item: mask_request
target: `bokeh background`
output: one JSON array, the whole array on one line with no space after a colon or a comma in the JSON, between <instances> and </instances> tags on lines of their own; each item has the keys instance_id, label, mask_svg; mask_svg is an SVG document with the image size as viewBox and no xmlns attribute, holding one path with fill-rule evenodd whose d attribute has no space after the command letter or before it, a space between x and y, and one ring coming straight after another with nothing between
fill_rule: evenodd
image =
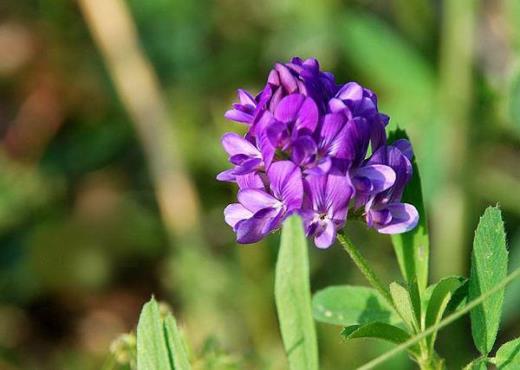
<instances>
[{"instance_id":1,"label":"bokeh background","mask_svg":"<svg viewBox=\"0 0 520 370\"><path fill-rule=\"evenodd\" d=\"M254 246L236 246L233 233L223 221L222 210L234 197L233 186L215 181L215 175L228 165L218 140L225 131L241 129L223 118L238 87L259 91L274 61L284 61L295 55L319 58L323 69L336 73L338 81L355 80L378 92L381 110L391 115L391 127L404 127L411 135L421 171L432 236L431 279L453 274L467 275L472 235L484 207L500 203L505 219L512 266L520 264L520 2L516 0L390 0L299 0L1 0L0 7L0 369L73 370L112 368L108 360L111 341L135 328L141 305L153 294L170 305L182 325L198 369L286 369L273 301L273 274L278 235ZM321 367L326 370L352 369L390 347L378 342L358 340L345 345L339 338L340 328L319 324ZM332 284L364 284L363 278L338 246L323 252L310 247L313 291ZM400 279L389 240L352 221L346 228L376 269L388 281ZM440 333L439 350L453 370L475 357L467 317ZM499 344L520 334L520 287L518 283L508 287ZM404 354L385 365L386 369L412 369Z\"/></svg>"}]
</instances>

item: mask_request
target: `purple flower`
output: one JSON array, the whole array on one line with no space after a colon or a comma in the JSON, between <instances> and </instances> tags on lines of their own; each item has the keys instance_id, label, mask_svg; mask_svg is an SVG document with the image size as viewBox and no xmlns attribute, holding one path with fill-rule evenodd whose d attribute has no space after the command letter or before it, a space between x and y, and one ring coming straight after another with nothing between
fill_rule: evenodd
<instances>
[{"instance_id":1,"label":"purple flower","mask_svg":"<svg viewBox=\"0 0 520 370\"><path fill-rule=\"evenodd\" d=\"M385 127L389 120L388 116L379 112L377 102L377 96L371 90L364 88L356 82L349 82L341 87L333 99L329 100L329 108L331 112L341 112L349 118L354 118L358 117L363 118L369 132L369 135L372 145L374 151L386 143Z\"/></svg>"},{"instance_id":2,"label":"purple flower","mask_svg":"<svg viewBox=\"0 0 520 370\"><path fill-rule=\"evenodd\" d=\"M280 227L284 219L292 213L300 214L304 222L306 234L313 239L318 248L327 248L333 244L337 233L345 224L350 203L354 209L362 211L367 224L382 233L397 233L409 230L417 225L418 213L412 205L401 202L402 193L412 174L411 160L414 153L408 140L400 140L388 146L385 130L389 118L378 110L376 94L353 81L338 87L332 74L320 71L319 63L314 59L293 58L289 63L277 63L269 74L265 88L254 97L244 90L238 90L239 101L225 114L226 118L248 125L248 130L244 137L234 133L226 133L222 138L222 144L233 167L220 173L217 178L222 181L235 182L238 186L238 203L231 204L224 211L226 221L236 233L238 243L254 243ZM373 154L368 156L369 148Z\"/></svg>"},{"instance_id":3,"label":"purple flower","mask_svg":"<svg viewBox=\"0 0 520 370\"><path fill-rule=\"evenodd\" d=\"M299 168L290 161L280 161L273 164L267 173L267 177L270 183L269 191L259 188L242 188L238 193L239 203L230 204L224 211L226 222L233 228L237 235L237 242L242 243L253 243L259 241L269 233L278 228L286 217L302 206L303 188L301 172Z\"/></svg>"},{"instance_id":4,"label":"purple flower","mask_svg":"<svg viewBox=\"0 0 520 370\"><path fill-rule=\"evenodd\" d=\"M405 203L401 203L401 198L406 184L410 181L412 174L412 166L410 160L413 153L410 143L406 140L399 140L392 145L382 147L372 155L368 162L368 166L374 166L383 165L383 167L389 167L395 172L395 179L392 186L372 197L366 203L365 209L366 213L366 220L369 227L373 227L381 233L389 234L402 233L411 230L417 225L419 218L418 212L413 205Z\"/></svg>"},{"instance_id":5,"label":"purple flower","mask_svg":"<svg viewBox=\"0 0 520 370\"><path fill-rule=\"evenodd\" d=\"M347 217L348 205L353 191L347 176L335 175L310 175L305 180L305 203L303 208L300 212L303 220L307 236L312 236L317 247L320 248L328 248L333 244L336 238L336 232L343 227Z\"/></svg>"}]
</instances>

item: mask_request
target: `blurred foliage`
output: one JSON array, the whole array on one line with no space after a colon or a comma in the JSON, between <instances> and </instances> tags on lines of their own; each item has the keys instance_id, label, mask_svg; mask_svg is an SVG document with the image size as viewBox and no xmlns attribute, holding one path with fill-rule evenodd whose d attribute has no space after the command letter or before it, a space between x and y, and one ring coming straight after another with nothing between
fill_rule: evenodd
<instances>
[{"instance_id":1,"label":"blurred foliage","mask_svg":"<svg viewBox=\"0 0 520 370\"><path fill-rule=\"evenodd\" d=\"M214 181L215 174L227 166L218 138L233 125L222 117L238 87L259 91L272 63L295 55L317 57L325 70L333 71L339 81L356 80L377 91L382 110L392 115L391 127L404 127L412 138L422 176L427 211L436 214L430 227L433 233L432 253L447 257L433 259L432 271L461 269L453 255L462 255L467 276L471 235L485 206L499 202L503 210L512 263L519 264L520 236L520 8L518 0L470 1L474 14L463 20L471 26L465 31L453 33L459 16L451 0L336 1L254 0L126 0L137 27L141 45L159 77L178 135L179 151L196 186L201 206L201 233L188 240L171 241L162 222L142 148L113 85L76 2L64 0L9 0L0 2L0 240L0 369L75 370L99 369L109 353L110 343L120 335L134 330L140 308L152 293L171 304L200 358L199 369L286 369L274 308L273 275L278 235L254 247L236 247L233 234L223 221L222 208L233 199L233 187ZM335 329L318 323L322 369L352 369L387 349L389 345L361 340L345 347ZM313 292L331 284L365 284L340 247L324 251L310 250ZM396 280L399 274L388 238L368 231L353 220L346 230L383 278ZM450 329L439 334L439 350L456 369L475 357L469 335L459 337ZM497 344L512 338L520 330L518 284L508 287L504 328L498 335ZM444 244L435 236L446 232L438 218L463 222L461 245ZM454 194L463 199L464 218L460 217L439 195ZM407 369L405 354L387 363L389 369ZM471 50L469 62L457 63L461 43ZM457 338L458 351L451 352L453 338ZM457 328L469 333L467 320ZM450 99L454 90L463 95Z\"/></svg>"}]
</instances>

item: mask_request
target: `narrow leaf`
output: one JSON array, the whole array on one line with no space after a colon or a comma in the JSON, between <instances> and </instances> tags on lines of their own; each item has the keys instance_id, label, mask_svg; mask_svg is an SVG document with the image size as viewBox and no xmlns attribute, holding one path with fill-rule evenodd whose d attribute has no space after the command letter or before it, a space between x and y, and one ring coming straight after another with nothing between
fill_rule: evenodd
<instances>
[{"instance_id":1,"label":"narrow leaf","mask_svg":"<svg viewBox=\"0 0 520 370\"><path fill-rule=\"evenodd\" d=\"M413 170L413 175L411 180L405 189L402 200L404 202L412 204L417 208L419 215L419 223L415 229L405 233L392 235L392 241L394 248L402 274L408 284L417 283L420 295L425 290L428 282L429 241L427 222L422 193L421 182L418 168L414 157L412 162ZM389 134L389 143L399 139L408 139L408 136L404 130L397 129Z\"/></svg>"},{"instance_id":2,"label":"narrow leaf","mask_svg":"<svg viewBox=\"0 0 520 370\"><path fill-rule=\"evenodd\" d=\"M153 298L143 306L139 320L137 330L137 370L155 370L159 369L170 370L174 370L173 366L170 362L170 358L165 339L163 325L158 305L154 298Z\"/></svg>"},{"instance_id":3,"label":"narrow leaf","mask_svg":"<svg viewBox=\"0 0 520 370\"><path fill-rule=\"evenodd\" d=\"M363 325L356 325L345 327L341 334L345 340L360 338L373 338L380 339L397 344L403 343L411 337L406 331L395 326L379 322L374 322ZM418 355L418 351L415 345L410 350L413 354Z\"/></svg>"},{"instance_id":4,"label":"narrow leaf","mask_svg":"<svg viewBox=\"0 0 520 370\"><path fill-rule=\"evenodd\" d=\"M417 320L409 293L406 289L397 283L393 281L390 285L390 292L396 309L402 318L409 327L414 330L419 330L419 326Z\"/></svg>"},{"instance_id":5,"label":"narrow leaf","mask_svg":"<svg viewBox=\"0 0 520 370\"><path fill-rule=\"evenodd\" d=\"M496 354L496 365L498 370L511 370L520 369L520 338L517 338L504 344L499 348Z\"/></svg>"},{"instance_id":6,"label":"narrow leaf","mask_svg":"<svg viewBox=\"0 0 520 370\"><path fill-rule=\"evenodd\" d=\"M402 321L393 309L374 288L359 286L352 286L345 285L341 286L332 286L319 291L313 296L312 305L314 318L318 321L331 324L346 326L376 322L380 322L390 324L396 324Z\"/></svg>"},{"instance_id":7,"label":"narrow leaf","mask_svg":"<svg viewBox=\"0 0 520 370\"><path fill-rule=\"evenodd\" d=\"M499 207L488 207L481 218L475 234L473 245L470 280L469 281L469 300L473 300L492 288L506 277L508 260L504 227ZM500 321L504 293L503 289L475 308L470 313L473 339L477 348L483 355L487 355L491 350L494 344Z\"/></svg>"},{"instance_id":8,"label":"narrow leaf","mask_svg":"<svg viewBox=\"0 0 520 370\"><path fill-rule=\"evenodd\" d=\"M183 338L181 334L178 329L175 318L170 314L168 314L164 321L164 325L165 335L172 363L175 370L190 370L191 366L188 359L188 352Z\"/></svg>"},{"instance_id":9,"label":"narrow leaf","mask_svg":"<svg viewBox=\"0 0 520 370\"><path fill-rule=\"evenodd\" d=\"M441 319L455 291L464 283L464 279L460 277L449 277L442 280L438 283L434 287L429 300L425 316L425 327L427 328L438 323ZM431 350L433 350L433 347L437 333L433 333L427 340Z\"/></svg>"},{"instance_id":10,"label":"narrow leaf","mask_svg":"<svg viewBox=\"0 0 520 370\"><path fill-rule=\"evenodd\" d=\"M318 370L318 358L316 333L312 317L309 275L309 267L307 245L301 219L297 216L293 216L285 221L282 231L281 242L276 266L275 285L275 298L282 337L291 370Z\"/></svg>"}]
</instances>

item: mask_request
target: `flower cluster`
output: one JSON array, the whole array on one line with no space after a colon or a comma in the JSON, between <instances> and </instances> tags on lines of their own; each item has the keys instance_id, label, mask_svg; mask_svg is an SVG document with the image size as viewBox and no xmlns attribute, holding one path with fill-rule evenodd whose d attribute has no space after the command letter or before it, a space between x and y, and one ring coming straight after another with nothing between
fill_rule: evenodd
<instances>
[{"instance_id":1,"label":"flower cluster","mask_svg":"<svg viewBox=\"0 0 520 370\"><path fill-rule=\"evenodd\" d=\"M337 231L344 226L349 208L364 216L367 225L382 233L391 234L405 232L415 227L419 216L413 205L401 202L402 193L412 174L411 160L413 155L411 144L406 140L400 140L388 145L385 128L390 118L378 111L377 98L373 92L353 81L339 86L331 73L321 71L317 60L294 58L288 63L275 65L263 90L256 97L243 90L238 91L238 101L224 117L249 126L245 136L227 132L222 139L222 144L233 167L219 174L216 179L238 183L238 203L230 204L224 211L226 221L236 233L238 243L254 243L280 227L285 218L296 212L302 217L307 236L313 237L317 247L326 248L334 243Z\"/></svg>"}]
</instances>

